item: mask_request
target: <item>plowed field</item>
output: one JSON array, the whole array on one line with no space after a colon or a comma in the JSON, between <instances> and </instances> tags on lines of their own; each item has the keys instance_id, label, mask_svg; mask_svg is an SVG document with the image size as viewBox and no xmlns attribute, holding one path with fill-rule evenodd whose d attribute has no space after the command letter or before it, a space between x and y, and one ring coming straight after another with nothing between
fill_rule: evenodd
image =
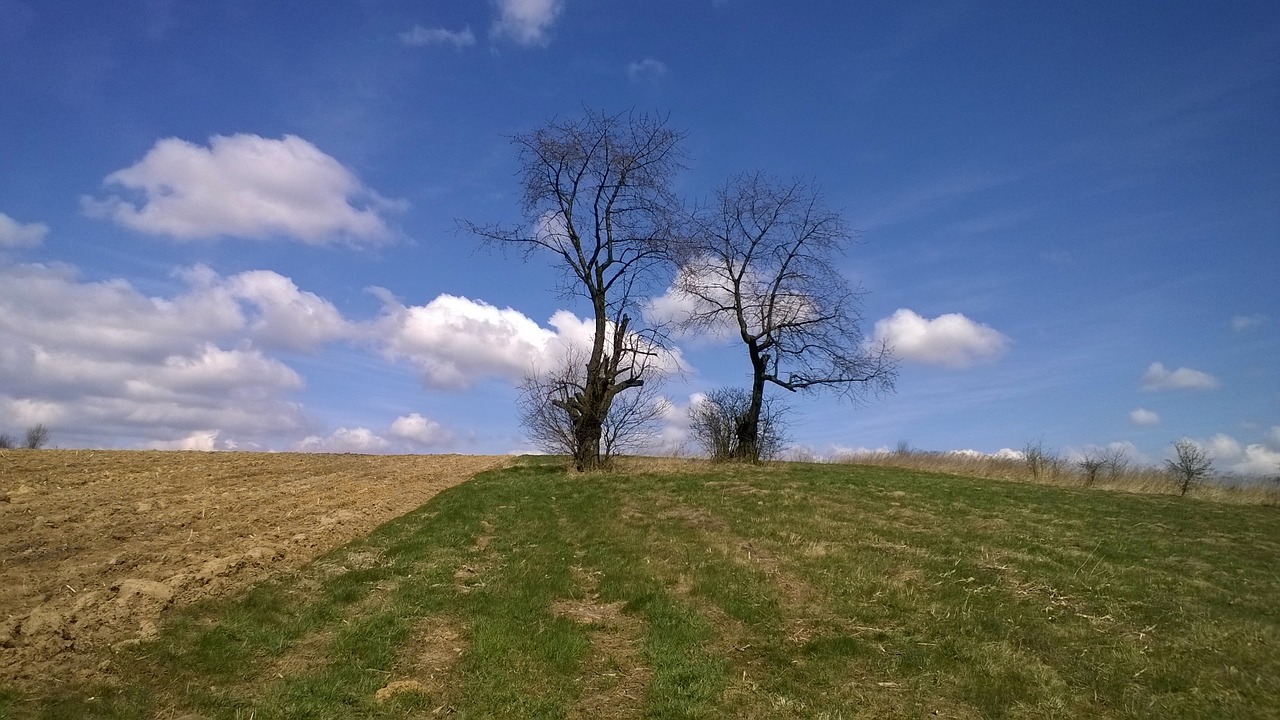
<instances>
[{"instance_id":1,"label":"plowed field","mask_svg":"<svg viewBox=\"0 0 1280 720\"><path fill-rule=\"evenodd\" d=\"M428 501L440 491L507 462L504 456L373 456L299 454L0 450L0 684L113 680L111 650L151 636L169 609L206 597L232 593L273 574L296 567Z\"/></svg>"}]
</instances>

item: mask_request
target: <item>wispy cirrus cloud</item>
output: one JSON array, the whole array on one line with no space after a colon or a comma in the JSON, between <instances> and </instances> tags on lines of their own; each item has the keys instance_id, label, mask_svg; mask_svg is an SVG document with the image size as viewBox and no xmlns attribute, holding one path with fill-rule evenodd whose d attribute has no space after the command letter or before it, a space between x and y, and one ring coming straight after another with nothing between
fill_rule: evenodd
<instances>
[{"instance_id":1,"label":"wispy cirrus cloud","mask_svg":"<svg viewBox=\"0 0 1280 720\"><path fill-rule=\"evenodd\" d=\"M416 24L413 28L400 34L400 38L403 43L410 46L431 46L435 45L450 46L459 49L472 46L477 42L475 36L469 27L465 27L461 30L454 31L444 28L426 27Z\"/></svg>"},{"instance_id":2,"label":"wispy cirrus cloud","mask_svg":"<svg viewBox=\"0 0 1280 720\"><path fill-rule=\"evenodd\" d=\"M1268 318L1262 314L1256 313L1249 315L1241 315L1233 316L1230 321L1230 325L1231 329L1237 332L1242 332L1264 324Z\"/></svg>"},{"instance_id":3,"label":"wispy cirrus cloud","mask_svg":"<svg viewBox=\"0 0 1280 720\"><path fill-rule=\"evenodd\" d=\"M667 65L662 61L652 58L645 59L629 63L626 68L627 75L632 84L643 85L652 85L658 83L668 72Z\"/></svg>"}]
</instances>

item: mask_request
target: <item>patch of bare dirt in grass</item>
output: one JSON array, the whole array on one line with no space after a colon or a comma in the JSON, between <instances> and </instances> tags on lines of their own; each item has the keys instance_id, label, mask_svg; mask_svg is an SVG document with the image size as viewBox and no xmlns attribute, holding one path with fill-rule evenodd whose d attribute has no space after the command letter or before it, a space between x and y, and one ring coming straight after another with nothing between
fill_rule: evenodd
<instances>
[{"instance_id":1,"label":"patch of bare dirt in grass","mask_svg":"<svg viewBox=\"0 0 1280 720\"><path fill-rule=\"evenodd\" d=\"M429 699L433 715L453 714L453 694L456 683L451 681L455 665L467 648L463 631L450 619L431 616L421 621L405 644L386 684L376 692L375 699L382 703L397 695L408 692L420 693Z\"/></svg>"},{"instance_id":2,"label":"patch of bare dirt in grass","mask_svg":"<svg viewBox=\"0 0 1280 720\"><path fill-rule=\"evenodd\" d=\"M597 574L574 566L573 571L581 593L580 597L559 599L552 605L551 612L586 627L590 632L591 652L583 666L582 693L568 715L573 718L591 719L602 718L638 718L643 716L644 699L649 687L651 672L645 661L643 651L644 623L638 618L623 612L624 602L602 602L595 591Z\"/></svg>"},{"instance_id":3,"label":"patch of bare dirt in grass","mask_svg":"<svg viewBox=\"0 0 1280 720\"><path fill-rule=\"evenodd\" d=\"M33 688L50 681L112 682L111 649L152 636L170 609L208 597L229 595L305 563L421 505L442 490L509 462L507 457L413 456L42 450L0 452L0 513L0 681Z\"/></svg>"}]
</instances>

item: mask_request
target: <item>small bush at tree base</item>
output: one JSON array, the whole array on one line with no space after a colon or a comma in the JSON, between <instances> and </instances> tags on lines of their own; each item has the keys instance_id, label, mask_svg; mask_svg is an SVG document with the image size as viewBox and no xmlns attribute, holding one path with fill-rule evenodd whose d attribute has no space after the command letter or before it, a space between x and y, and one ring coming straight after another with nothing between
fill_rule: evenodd
<instances>
[{"instance_id":1,"label":"small bush at tree base","mask_svg":"<svg viewBox=\"0 0 1280 720\"><path fill-rule=\"evenodd\" d=\"M778 457L785 442L782 413L769 397L764 398L758 425L757 457L744 456L739 427L747 417L751 402L750 392L740 388L721 388L712 391L689 408L690 430L693 439L716 461L739 460L750 462L771 460Z\"/></svg>"}]
</instances>

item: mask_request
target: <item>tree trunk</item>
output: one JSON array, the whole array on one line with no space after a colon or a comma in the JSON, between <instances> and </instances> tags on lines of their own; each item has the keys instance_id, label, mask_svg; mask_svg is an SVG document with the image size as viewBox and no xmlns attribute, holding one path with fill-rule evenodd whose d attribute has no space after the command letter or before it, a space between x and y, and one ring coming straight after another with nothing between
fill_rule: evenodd
<instances>
[{"instance_id":1,"label":"tree trunk","mask_svg":"<svg viewBox=\"0 0 1280 720\"><path fill-rule=\"evenodd\" d=\"M733 457L737 460L757 464L760 460L759 426L763 403L763 396L767 361L754 351L752 352L753 376L750 404L742 417L738 418L736 427L737 445Z\"/></svg>"},{"instance_id":2,"label":"tree trunk","mask_svg":"<svg viewBox=\"0 0 1280 720\"><path fill-rule=\"evenodd\" d=\"M601 469L603 464L600 451L604 414L591 409L575 420L574 435L575 443L573 460L575 470L582 472L588 472Z\"/></svg>"}]
</instances>

